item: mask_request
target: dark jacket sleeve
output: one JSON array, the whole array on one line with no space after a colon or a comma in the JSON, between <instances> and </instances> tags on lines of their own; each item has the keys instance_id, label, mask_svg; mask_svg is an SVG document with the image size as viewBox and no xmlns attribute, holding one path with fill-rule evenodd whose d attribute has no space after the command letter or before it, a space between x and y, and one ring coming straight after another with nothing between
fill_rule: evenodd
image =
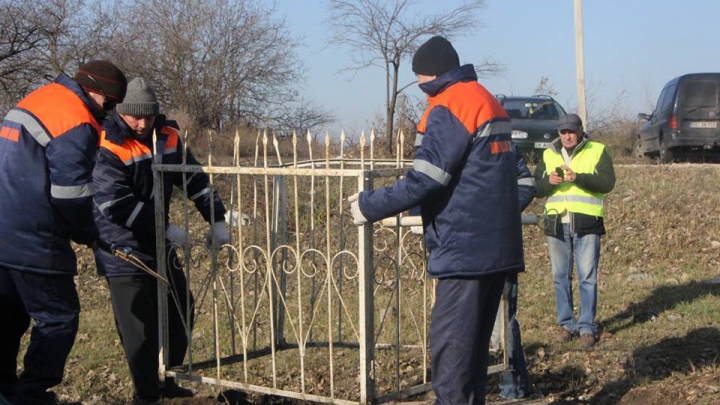
<instances>
[{"instance_id":1,"label":"dark jacket sleeve","mask_svg":"<svg viewBox=\"0 0 720 405\"><path fill-rule=\"evenodd\" d=\"M578 174L574 183L579 187L591 192L607 194L614 189L616 178L612 161L607 149L604 149L597 164L595 173L586 173Z\"/></svg>"},{"instance_id":2,"label":"dark jacket sleeve","mask_svg":"<svg viewBox=\"0 0 720 405\"><path fill-rule=\"evenodd\" d=\"M143 201L134 193L132 187L131 174L122 161L115 154L102 147L98 153L96 165L93 175L93 180L96 190L95 203L102 215L111 222L131 230L137 234L151 235L155 233L154 200Z\"/></svg>"},{"instance_id":3,"label":"dark jacket sleeve","mask_svg":"<svg viewBox=\"0 0 720 405\"><path fill-rule=\"evenodd\" d=\"M186 176L187 186L187 198L193 201L196 208L208 223L225 221L224 217L226 210L220 198L217 190L214 191L211 199L210 196L210 188L209 177L204 173L193 173ZM200 166L200 164L194 157L190 150L187 149L186 164ZM178 173L174 179L174 186L178 187L182 189L183 175ZM211 216L211 204L214 204L214 222ZM178 141L178 151L182 150L182 143ZM181 153L177 153L178 158L182 156ZM176 162L177 165L183 162Z\"/></svg>"},{"instance_id":4,"label":"dark jacket sleeve","mask_svg":"<svg viewBox=\"0 0 720 405\"><path fill-rule=\"evenodd\" d=\"M516 163L517 167L518 187L519 206L522 213L531 203L537 191L535 181L528 168L525 160L518 148L515 144Z\"/></svg>"},{"instance_id":5,"label":"dark jacket sleeve","mask_svg":"<svg viewBox=\"0 0 720 405\"><path fill-rule=\"evenodd\" d=\"M437 106L429 114L427 120L427 129L411 169L407 172L406 176L391 186L361 193L359 199L359 206L367 221L372 222L395 215L417 205L428 196L448 185L464 160L471 143L471 136L465 127L446 107Z\"/></svg>"},{"instance_id":6,"label":"dark jacket sleeve","mask_svg":"<svg viewBox=\"0 0 720 405\"><path fill-rule=\"evenodd\" d=\"M47 145L45 153L48 163L51 186L50 192L52 205L69 226L71 239L78 243L87 245L98 239L99 233L93 219L92 201L94 192L92 177L93 164L98 142L98 136L94 128L87 124L83 124L58 137L53 139Z\"/></svg>"},{"instance_id":7,"label":"dark jacket sleeve","mask_svg":"<svg viewBox=\"0 0 720 405\"><path fill-rule=\"evenodd\" d=\"M550 196L558 186L553 185L549 183L549 176L546 172L546 166L544 161L541 157L538 161L537 165L535 169L534 176L535 181L537 190L536 195L537 198L544 198Z\"/></svg>"}]
</instances>

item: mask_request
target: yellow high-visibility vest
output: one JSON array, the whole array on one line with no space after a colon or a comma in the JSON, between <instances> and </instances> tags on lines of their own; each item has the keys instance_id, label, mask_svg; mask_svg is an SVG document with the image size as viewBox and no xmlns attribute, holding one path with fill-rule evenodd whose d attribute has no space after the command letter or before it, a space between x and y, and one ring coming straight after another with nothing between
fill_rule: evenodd
<instances>
[{"instance_id":1,"label":"yellow high-visibility vest","mask_svg":"<svg viewBox=\"0 0 720 405\"><path fill-rule=\"evenodd\" d=\"M562 182L548 198L545 206L548 211L555 209L559 214L566 210L570 212L602 217L604 216L604 193L593 193L581 188L570 182ZM569 166L575 173L594 173L598 162L605 148L603 144L588 141L573 157ZM556 168L565 164L563 156L549 147L543 154L543 160L548 174Z\"/></svg>"}]
</instances>

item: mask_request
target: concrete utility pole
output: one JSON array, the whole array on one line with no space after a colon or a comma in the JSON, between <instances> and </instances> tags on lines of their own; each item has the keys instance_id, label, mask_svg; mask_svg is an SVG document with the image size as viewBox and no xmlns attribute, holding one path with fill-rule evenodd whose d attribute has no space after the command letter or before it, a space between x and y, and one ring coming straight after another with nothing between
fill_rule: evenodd
<instances>
[{"instance_id":1,"label":"concrete utility pole","mask_svg":"<svg viewBox=\"0 0 720 405\"><path fill-rule=\"evenodd\" d=\"M582 0L574 0L575 30L576 65L577 90L578 100L578 114L582 120L586 129L587 127L587 116L585 92L585 80L584 57L583 37L582 18Z\"/></svg>"}]
</instances>

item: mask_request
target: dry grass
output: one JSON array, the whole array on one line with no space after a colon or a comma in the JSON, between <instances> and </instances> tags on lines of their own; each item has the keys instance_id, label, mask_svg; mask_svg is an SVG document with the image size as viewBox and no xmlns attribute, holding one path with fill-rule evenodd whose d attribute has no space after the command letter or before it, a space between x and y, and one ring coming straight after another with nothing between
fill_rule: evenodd
<instances>
[{"instance_id":1,"label":"dry grass","mask_svg":"<svg viewBox=\"0 0 720 405\"><path fill-rule=\"evenodd\" d=\"M717 277L720 249L720 167L704 165L676 165L664 166L634 165L617 168L618 182L615 190L607 199L607 235L603 238L599 277L598 319L600 326L600 343L593 350L583 351L575 341L565 345L554 343L555 303L545 238L537 228L525 231L527 273L520 277L520 314L524 343L530 362L530 371L536 387L551 403L645 403L664 404L687 403L720 404L720 373L718 359L720 352L720 284L709 284L705 282Z\"/></svg>"},{"instance_id":2,"label":"dry grass","mask_svg":"<svg viewBox=\"0 0 720 405\"><path fill-rule=\"evenodd\" d=\"M617 166L618 184L607 200L607 235L603 238L599 277L599 304L600 342L593 350L582 350L575 341L563 346L554 342L555 303L544 235L535 227L525 227L527 272L520 276L519 316L534 389L544 397L543 403L644 404L720 404L720 284L706 282L717 278L720 261L720 167L711 165L645 165ZM65 381L56 390L64 401L81 401L85 404L122 404L127 402L132 390L120 343L113 323L106 283L96 276L92 258L84 248L79 251L80 273L77 280L83 309L79 335L67 365ZM200 396L192 401L167 403L213 404L221 390L194 384ZM492 382L488 398L492 401L500 400ZM528 211L538 213L542 209L535 203Z\"/></svg>"}]
</instances>

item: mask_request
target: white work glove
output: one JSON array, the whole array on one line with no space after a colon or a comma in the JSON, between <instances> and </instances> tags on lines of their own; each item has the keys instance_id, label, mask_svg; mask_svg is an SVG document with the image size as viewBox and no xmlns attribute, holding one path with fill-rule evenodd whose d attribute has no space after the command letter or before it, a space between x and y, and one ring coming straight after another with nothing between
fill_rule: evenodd
<instances>
[{"instance_id":1,"label":"white work glove","mask_svg":"<svg viewBox=\"0 0 720 405\"><path fill-rule=\"evenodd\" d=\"M179 247L184 248L188 245L188 234L184 229L170 223L166 229L166 239L170 241L170 243Z\"/></svg>"},{"instance_id":2,"label":"white work glove","mask_svg":"<svg viewBox=\"0 0 720 405\"><path fill-rule=\"evenodd\" d=\"M247 226L250 221L250 217L245 214L241 214L237 211L233 210L234 211L227 211L224 217L226 222L230 228L234 228L239 224L243 226Z\"/></svg>"},{"instance_id":3,"label":"white work glove","mask_svg":"<svg viewBox=\"0 0 720 405\"><path fill-rule=\"evenodd\" d=\"M356 193L348 197L348 200L351 204L351 212L353 219L353 223L356 225L361 225L367 222L367 220L362 213L359 207L359 193Z\"/></svg>"},{"instance_id":4,"label":"white work glove","mask_svg":"<svg viewBox=\"0 0 720 405\"><path fill-rule=\"evenodd\" d=\"M224 216L225 220L225 222L229 224L230 227L234 227L237 225L239 218L239 212L235 211L227 211Z\"/></svg>"},{"instance_id":5,"label":"white work glove","mask_svg":"<svg viewBox=\"0 0 720 405\"><path fill-rule=\"evenodd\" d=\"M212 246L213 237L214 237L215 245L218 249L219 248L226 244L230 244L230 236L227 228L226 223L221 221L222 222L215 222L210 229L209 228L206 234L206 243L208 247Z\"/></svg>"}]
</instances>

